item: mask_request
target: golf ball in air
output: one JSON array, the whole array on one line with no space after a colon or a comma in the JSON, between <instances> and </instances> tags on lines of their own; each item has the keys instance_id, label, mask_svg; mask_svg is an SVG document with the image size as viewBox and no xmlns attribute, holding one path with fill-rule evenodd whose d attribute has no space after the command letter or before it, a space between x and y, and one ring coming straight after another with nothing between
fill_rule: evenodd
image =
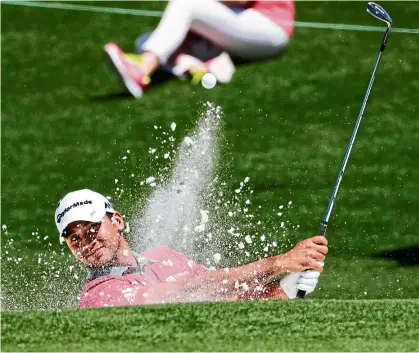
<instances>
[{"instance_id":1,"label":"golf ball in air","mask_svg":"<svg viewBox=\"0 0 419 353\"><path fill-rule=\"evenodd\" d=\"M212 88L216 85L217 81L216 77L211 73L206 73L202 78L201 82L203 87L207 89L211 89Z\"/></svg>"}]
</instances>

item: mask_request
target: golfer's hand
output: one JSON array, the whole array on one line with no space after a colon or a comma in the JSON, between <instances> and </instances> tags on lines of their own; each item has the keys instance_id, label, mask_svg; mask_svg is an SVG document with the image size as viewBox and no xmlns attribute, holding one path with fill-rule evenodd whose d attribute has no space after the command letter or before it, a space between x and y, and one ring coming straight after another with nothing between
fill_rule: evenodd
<instances>
[{"instance_id":1,"label":"golfer's hand","mask_svg":"<svg viewBox=\"0 0 419 353\"><path fill-rule=\"evenodd\" d=\"M283 291L287 295L289 299L295 299L297 294L297 290L302 290L306 292L306 294L313 292L318 282L318 279L320 275L320 271L309 270L301 272L292 273L287 275L280 280L280 286Z\"/></svg>"},{"instance_id":2,"label":"golfer's hand","mask_svg":"<svg viewBox=\"0 0 419 353\"><path fill-rule=\"evenodd\" d=\"M304 271L309 269L321 272L323 271L323 262L328 251L327 244L327 239L323 236L316 236L297 243L295 247L289 251L279 256L280 256L280 265L284 271L291 273Z\"/></svg>"}]
</instances>

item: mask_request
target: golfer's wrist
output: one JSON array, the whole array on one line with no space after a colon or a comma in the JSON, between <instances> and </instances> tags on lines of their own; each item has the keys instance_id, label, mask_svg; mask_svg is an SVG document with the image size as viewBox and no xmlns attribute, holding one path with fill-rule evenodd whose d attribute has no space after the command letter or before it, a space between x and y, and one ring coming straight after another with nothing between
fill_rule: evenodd
<instances>
[{"instance_id":1,"label":"golfer's wrist","mask_svg":"<svg viewBox=\"0 0 419 353\"><path fill-rule=\"evenodd\" d=\"M282 273L286 272L286 266L285 268L286 261L283 255L284 254L282 254L263 259L267 261L266 262L265 271L264 272L265 276L270 277L275 277L281 274Z\"/></svg>"},{"instance_id":2,"label":"golfer's wrist","mask_svg":"<svg viewBox=\"0 0 419 353\"><path fill-rule=\"evenodd\" d=\"M287 258L285 254L282 254L275 256L275 261L274 265L275 265L276 274L280 274L285 273L287 272L288 262Z\"/></svg>"}]
</instances>

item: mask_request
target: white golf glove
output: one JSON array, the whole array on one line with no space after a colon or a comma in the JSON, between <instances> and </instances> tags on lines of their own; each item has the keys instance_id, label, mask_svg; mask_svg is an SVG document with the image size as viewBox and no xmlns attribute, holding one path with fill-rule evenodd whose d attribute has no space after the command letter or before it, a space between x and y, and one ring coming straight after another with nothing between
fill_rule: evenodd
<instances>
[{"instance_id":1,"label":"white golf glove","mask_svg":"<svg viewBox=\"0 0 419 353\"><path fill-rule=\"evenodd\" d=\"M320 275L320 271L309 270L302 272L291 273L285 276L280 280L280 285L283 291L285 292L289 299L295 299L297 294L297 290L302 290L306 292L306 294L313 292L318 282L318 279Z\"/></svg>"}]
</instances>

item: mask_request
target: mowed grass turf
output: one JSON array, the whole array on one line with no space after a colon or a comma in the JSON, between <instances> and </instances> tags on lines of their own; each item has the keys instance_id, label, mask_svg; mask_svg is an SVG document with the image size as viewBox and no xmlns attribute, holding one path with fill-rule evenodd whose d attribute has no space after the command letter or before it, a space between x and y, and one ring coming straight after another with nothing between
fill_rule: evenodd
<instances>
[{"instance_id":1,"label":"mowed grass turf","mask_svg":"<svg viewBox=\"0 0 419 353\"><path fill-rule=\"evenodd\" d=\"M145 307L130 307L114 309L66 310L56 312L3 313L2 328L2 351L120 351L339 351L417 351L419 328L417 324L417 315L419 304L418 300L354 300L348 301L334 300L288 302L280 301L232 303L207 303L178 305L160 305Z\"/></svg>"},{"instance_id":2,"label":"mowed grass turf","mask_svg":"<svg viewBox=\"0 0 419 353\"><path fill-rule=\"evenodd\" d=\"M231 193L247 175L251 178L254 205L264 205L258 212L267 232L282 221L300 228L290 228L285 239L280 232L270 235L279 245L271 253L284 251L298 240L315 234L322 217L378 53L382 33L297 28L285 55L277 59L239 66L232 83L209 91L186 82L173 81L153 87L139 102L121 94L116 78L103 63L103 43L115 41L128 52L138 34L153 30L159 18L21 7L2 4L2 224L7 225L7 234L2 234L2 303L4 309L51 307L64 307L76 301L84 279L83 268L75 267L80 279L76 280L66 267L77 263L61 253L52 216L59 198L68 191L88 187L113 196L116 177L127 191L115 203L129 218L134 216L131 206L146 199L151 189L139 186L139 181L154 174L163 165L149 158L148 149L156 145L155 124L167 130L173 121L178 125L174 134L179 141L193 130L203 101L213 101L224 110L220 167L221 175ZM418 298L418 227L417 143L419 136L417 101L419 75L416 68L419 34L393 33L379 69L359 133L339 192L328 232L330 251L318 289L311 299ZM229 304L224 320L250 332L243 305L263 315L262 307L276 308L279 312L264 321L274 322L284 309L283 319L290 325L300 325L292 332L295 341L304 334L314 335L322 330L313 331L291 316L316 308L333 329L339 329L337 318L345 313L339 303L307 302L299 304L265 303ZM358 325L354 308L354 319L348 317L347 323L365 340L349 339L337 347L338 339L326 341L324 346L302 346L304 350L410 350L414 342L407 340L410 328L394 325L394 337L377 328L366 339L363 325ZM297 20L370 25L381 25L365 12L363 2L297 2ZM125 310L154 313L164 332L174 322L163 320L163 312L184 306L170 306L166 309L127 309L82 313L77 310L47 314L59 318L48 326L51 332L69 317L85 317L86 325L94 328L98 313L106 313L121 329L128 321ZM384 2L397 27L416 28L419 5L413 2ZM390 327L409 302L372 301L349 304L372 313L382 310L387 319L379 322ZM90 5L162 10L165 3L107 2ZM147 346L147 350L171 350L169 340L159 340L159 331L152 325L146 329L154 346ZM222 258L229 265L256 259L255 249L262 245L255 243L248 256L234 247L234 256ZM124 349L111 345L110 339L104 343L65 347L61 349L90 350ZM197 322L211 314L212 306L198 304L190 307L197 312ZM44 267L51 275L44 277L37 262L40 253L57 261ZM23 331L16 330L7 342L11 350L26 349L15 345L24 338ZM32 314L6 313L3 328L11 322ZM379 253L400 249L402 254L392 260L378 257ZM276 216L279 206L293 200L293 205L282 218ZM178 349L193 349L198 340L185 339ZM397 337L406 337L406 346L394 347ZM50 349L52 341L45 340L43 348L34 345L35 350ZM242 350L246 349L219 345L218 350ZM132 151L127 161L121 161L127 150ZM124 340L124 329L114 333ZM417 311L413 310L410 318L418 320ZM298 346L284 346L278 349L291 350ZM264 339L255 339L253 348ZM61 269L59 279L53 275Z\"/></svg>"}]
</instances>

